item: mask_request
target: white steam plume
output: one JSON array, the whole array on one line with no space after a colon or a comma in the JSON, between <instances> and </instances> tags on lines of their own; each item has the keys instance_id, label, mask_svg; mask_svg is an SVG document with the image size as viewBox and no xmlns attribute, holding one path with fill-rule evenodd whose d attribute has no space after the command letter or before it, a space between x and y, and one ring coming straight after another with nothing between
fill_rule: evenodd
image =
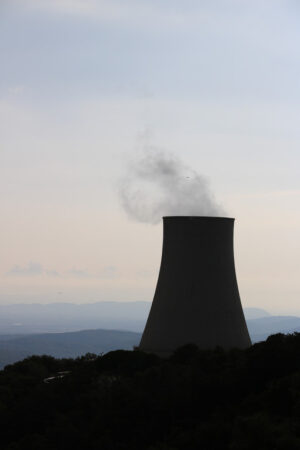
<instances>
[{"instance_id":1,"label":"white steam plume","mask_svg":"<svg viewBox=\"0 0 300 450\"><path fill-rule=\"evenodd\" d=\"M127 174L121 181L119 188L120 197L122 205L129 217L140 222L155 224L159 222L162 216L182 215L197 216L217 216L224 215L223 209L218 205L209 189L206 179L195 171L187 167L178 159L173 156L161 151L147 148L137 160L129 165Z\"/></svg>"}]
</instances>

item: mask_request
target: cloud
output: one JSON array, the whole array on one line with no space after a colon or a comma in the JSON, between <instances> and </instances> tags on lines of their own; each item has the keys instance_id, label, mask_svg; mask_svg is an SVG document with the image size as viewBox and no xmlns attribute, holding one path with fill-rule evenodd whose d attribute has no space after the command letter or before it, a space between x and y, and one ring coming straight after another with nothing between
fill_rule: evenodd
<instances>
[{"instance_id":1,"label":"cloud","mask_svg":"<svg viewBox=\"0 0 300 450\"><path fill-rule=\"evenodd\" d=\"M58 273L56 270L47 270L46 273L46 275L53 277L60 277L59 271Z\"/></svg>"},{"instance_id":2,"label":"cloud","mask_svg":"<svg viewBox=\"0 0 300 450\"><path fill-rule=\"evenodd\" d=\"M118 275L118 269L112 265L108 266L104 266L98 273L91 273L87 270L79 269L75 267L67 271L59 272L53 269L49 270L44 268L40 263L30 261L29 263L23 266L15 265L5 274L9 276L20 277L28 277L46 275L44 276L55 278L65 278L88 279L115 279Z\"/></svg>"},{"instance_id":3,"label":"cloud","mask_svg":"<svg viewBox=\"0 0 300 450\"><path fill-rule=\"evenodd\" d=\"M67 272L68 275L73 277L76 278L80 278L78 279L84 278L88 278L92 276L87 272L87 271L79 269L73 268Z\"/></svg>"},{"instance_id":4,"label":"cloud","mask_svg":"<svg viewBox=\"0 0 300 450\"><path fill-rule=\"evenodd\" d=\"M22 266L18 265L14 265L7 273L7 275L12 276L35 276L46 275L50 277L59 277L61 276L59 272L55 270L52 270L44 269L41 263L35 262L30 261L27 265Z\"/></svg>"},{"instance_id":5,"label":"cloud","mask_svg":"<svg viewBox=\"0 0 300 450\"><path fill-rule=\"evenodd\" d=\"M16 265L12 267L12 268L8 273L8 275L13 276L38 276L43 274L43 268L41 264L36 262L29 262L27 265L23 266Z\"/></svg>"},{"instance_id":6,"label":"cloud","mask_svg":"<svg viewBox=\"0 0 300 450\"><path fill-rule=\"evenodd\" d=\"M116 267L111 265L112 266L106 266L101 269L98 273L94 273L94 274L82 269L73 268L67 272L67 275L72 277L75 278L81 279L85 278L112 279L116 278L118 275L118 271Z\"/></svg>"}]
</instances>

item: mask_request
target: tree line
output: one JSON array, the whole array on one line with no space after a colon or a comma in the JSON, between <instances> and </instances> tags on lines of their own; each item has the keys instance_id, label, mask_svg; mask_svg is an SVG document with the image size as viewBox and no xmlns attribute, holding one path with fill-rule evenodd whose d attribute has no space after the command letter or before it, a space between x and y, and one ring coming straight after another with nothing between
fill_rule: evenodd
<instances>
[{"instance_id":1,"label":"tree line","mask_svg":"<svg viewBox=\"0 0 300 450\"><path fill-rule=\"evenodd\" d=\"M226 352L220 348L204 351L191 344L178 349L167 360L138 351L115 351L102 355L89 354L76 359L58 359L48 356L33 356L6 367L0 373L0 422L1 426L0 447L5 450L97 450L198 450L288 450L300 449L300 332L289 335L277 334L245 350L234 349Z\"/></svg>"}]
</instances>

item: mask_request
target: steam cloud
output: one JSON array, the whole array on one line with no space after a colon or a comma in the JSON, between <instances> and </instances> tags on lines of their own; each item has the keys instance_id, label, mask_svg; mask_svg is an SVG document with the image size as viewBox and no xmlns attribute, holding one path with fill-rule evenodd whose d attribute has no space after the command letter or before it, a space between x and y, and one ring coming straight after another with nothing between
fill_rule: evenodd
<instances>
[{"instance_id":1,"label":"steam cloud","mask_svg":"<svg viewBox=\"0 0 300 450\"><path fill-rule=\"evenodd\" d=\"M129 165L127 174L121 182L119 192L122 205L129 217L140 222L155 224L159 222L162 216L183 215L190 215L217 216L224 215L224 211L216 202L208 186L206 179L195 171L187 167L178 159L173 156L157 150L147 149L138 160Z\"/></svg>"}]
</instances>

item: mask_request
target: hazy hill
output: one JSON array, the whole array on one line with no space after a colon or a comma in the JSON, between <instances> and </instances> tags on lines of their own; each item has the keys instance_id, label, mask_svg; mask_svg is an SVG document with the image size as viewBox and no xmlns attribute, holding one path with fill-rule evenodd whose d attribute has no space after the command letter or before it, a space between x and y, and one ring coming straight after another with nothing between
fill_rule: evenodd
<instances>
[{"instance_id":1,"label":"hazy hill","mask_svg":"<svg viewBox=\"0 0 300 450\"><path fill-rule=\"evenodd\" d=\"M87 330L74 332L33 334L25 335L0 335L0 368L8 364L22 359L30 355L41 355L46 354L54 356L58 358L65 357L76 357L89 352L98 354L117 349L131 349L140 342L141 333L129 331L111 330L99 329L97 330ZM253 343L265 340L269 335L279 333L291 333L295 331L300 331L300 318L285 316L271 316L257 319L251 319L247 321L249 332Z\"/></svg>"},{"instance_id":2,"label":"hazy hill","mask_svg":"<svg viewBox=\"0 0 300 450\"><path fill-rule=\"evenodd\" d=\"M63 303L41 304L24 304L0 305L0 334L20 334L54 332L63 332L76 331L86 329L105 329L128 330L141 332L144 328L147 317L151 306L151 302L96 302L98 303L81 304ZM244 308L246 319L255 319L261 317L265 317L270 315L267 311L257 308Z\"/></svg>"},{"instance_id":3,"label":"hazy hill","mask_svg":"<svg viewBox=\"0 0 300 450\"><path fill-rule=\"evenodd\" d=\"M58 358L69 357L76 357L88 353L94 353L99 354L118 349L128 350L132 350L134 345L138 345L142 334L128 331L104 330L87 330L75 332L37 334L21 336L16 335L4 336L0 336L0 369L6 365L22 359L30 355L40 355L47 354Z\"/></svg>"},{"instance_id":4,"label":"hazy hill","mask_svg":"<svg viewBox=\"0 0 300 450\"><path fill-rule=\"evenodd\" d=\"M123 330L142 331L144 327L151 306L151 302L96 302L98 303L81 304L63 303L41 304L24 304L0 305L0 334L22 334L52 332L61 332L76 331L84 329L108 329Z\"/></svg>"},{"instance_id":5,"label":"hazy hill","mask_svg":"<svg viewBox=\"0 0 300 450\"><path fill-rule=\"evenodd\" d=\"M38 304L0 305L0 368L9 363L17 361L33 354L39 355L48 354L57 357L74 357L88 353L103 353L117 349L131 349L138 344L148 315L151 303L147 302L100 302L91 304L79 305L66 303L48 304L44 305ZM300 331L300 318L292 316L272 316L265 310L258 308L245 308L244 310L252 343L264 340L271 334L282 333L291 333L295 331Z\"/></svg>"},{"instance_id":6,"label":"hazy hill","mask_svg":"<svg viewBox=\"0 0 300 450\"><path fill-rule=\"evenodd\" d=\"M246 319L254 319L271 316L271 314L265 310L260 308L251 307L248 307L244 308L244 314Z\"/></svg>"},{"instance_id":7,"label":"hazy hill","mask_svg":"<svg viewBox=\"0 0 300 450\"><path fill-rule=\"evenodd\" d=\"M249 332L253 342L258 342L266 339L269 335L279 333L291 333L296 331L300 331L300 318L293 316L272 316L254 319L247 320L247 324Z\"/></svg>"}]
</instances>

